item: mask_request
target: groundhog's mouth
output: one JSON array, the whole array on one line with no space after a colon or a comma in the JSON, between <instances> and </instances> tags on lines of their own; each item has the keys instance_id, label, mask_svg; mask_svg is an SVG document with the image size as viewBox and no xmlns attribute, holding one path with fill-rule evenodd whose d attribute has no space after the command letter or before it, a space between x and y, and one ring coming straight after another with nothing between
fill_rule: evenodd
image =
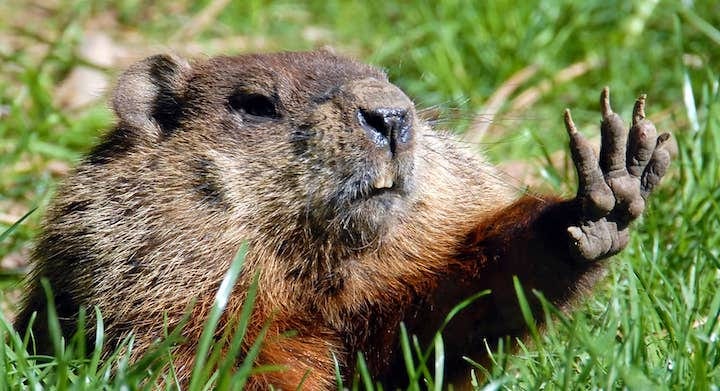
<instances>
[{"instance_id":1,"label":"groundhog's mouth","mask_svg":"<svg viewBox=\"0 0 720 391\"><path fill-rule=\"evenodd\" d=\"M330 214L319 215L321 219L332 224L325 224L328 230L342 233L346 237L350 237L357 247L362 247L373 241L389 227L393 225L397 218L405 213L408 204L412 199L412 185L407 171L396 170L383 167L379 169L370 169L364 172L356 172L357 176L340 187L338 192L327 199L315 210Z\"/></svg>"},{"instance_id":2,"label":"groundhog's mouth","mask_svg":"<svg viewBox=\"0 0 720 391\"><path fill-rule=\"evenodd\" d=\"M382 191L388 189L392 189L394 184L395 179L393 175L389 174L378 176L375 180L372 185L373 192Z\"/></svg>"},{"instance_id":3,"label":"groundhog's mouth","mask_svg":"<svg viewBox=\"0 0 720 391\"><path fill-rule=\"evenodd\" d=\"M391 198L394 198L402 196L402 190L401 181L393 175L387 174L376 178L364 193L363 199L367 200Z\"/></svg>"},{"instance_id":4,"label":"groundhog's mouth","mask_svg":"<svg viewBox=\"0 0 720 391\"><path fill-rule=\"evenodd\" d=\"M382 201L382 204L388 206L392 205L409 195L412 190L411 180L412 176L412 170L406 165L400 164L400 167L383 167L366 173L361 181L355 182L357 191L355 201Z\"/></svg>"},{"instance_id":5,"label":"groundhog's mouth","mask_svg":"<svg viewBox=\"0 0 720 391\"><path fill-rule=\"evenodd\" d=\"M373 188L368 196L367 199L379 197L385 195L392 195L397 194L396 189L395 189L391 187L387 188L379 188L381 189Z\"/></svg>"},{"instance_id":6,"label":"groundhog's mouth","mask_svg":"<svg viewBox=\"0 0 720 391\"><path fill-rule=\"evenodd\" d=\"M381 205L390 206L406 196L410 190L409 179L411 171L402 166L398 168L385 165L381 165L380 167L367 169L356 173L354 177L348 181L342 186L340 194L346 196L345 200L355 203L365 204L365 202L371 202L366 206L373 207L377 206L376 201L381 201ZM339 200L344 197L335 197L335 200Z\"/></svg>"}]
</instances>

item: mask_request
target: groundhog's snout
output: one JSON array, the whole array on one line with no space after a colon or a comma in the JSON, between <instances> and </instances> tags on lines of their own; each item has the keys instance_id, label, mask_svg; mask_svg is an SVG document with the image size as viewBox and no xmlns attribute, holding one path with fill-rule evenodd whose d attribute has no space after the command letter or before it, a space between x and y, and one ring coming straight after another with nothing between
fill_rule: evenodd
<instances>
[{"instance_id":1,"label":"groundhog's snout","mask_svg":"<svg viewBox=\"0 0 720 391\"><path fill-rule=\"evenodd\" d=\"M398 108L380 108L368 110L360 108L357 113L357 120L360 125L366 132L369 138L377 145L382 148L389 148L393 156L407 147L412 137L412 122L406 109Z\"/></svg>"},{"instance_id":2,"label":"groundhog's snout","mask_svg":"<svg viewBox=\"0 0 720 391\"><path fill-rule=\"evenodd\" d=\"M370 140L381 149L387 149L394 156L410 148L413 140L413 105L409 98L397 87L385 81L372 78L367 78L351 83L350 90L357 103L356 115L357 123L363 129Z\"/></svg>"}]
</instances>

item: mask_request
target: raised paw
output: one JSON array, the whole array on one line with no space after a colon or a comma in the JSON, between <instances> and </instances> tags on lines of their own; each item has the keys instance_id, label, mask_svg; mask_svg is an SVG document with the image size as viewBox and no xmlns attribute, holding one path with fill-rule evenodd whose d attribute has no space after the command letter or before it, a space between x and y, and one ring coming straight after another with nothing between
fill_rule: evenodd
<instances>
[{"instance_id":1,"label":"raised paw","mask_svg":"<svg viewBox=\"0 0 720 391\"><path fill-rule=\"evenodd\" d=\"M609 100L609 88L602 90L600 102L602 116L601 131L602 139L599 160L591 146L575 127L569 110L565 110L565 124L570 137L570 149L578 175L578 190L576 199L581 209L577 221L567 229L570 239L570 251L576 259L584 261L599 260L616 254L627 245L629 238L629 224L643 212L648 195L659 182L665 173L670 161L670 156L664 145L671 135L664 133L659 136L653 123L645 118L645 94L638 98L633 111L632 125L628 131L620 117L612 111Z\"/></svg>"}]
</instances>

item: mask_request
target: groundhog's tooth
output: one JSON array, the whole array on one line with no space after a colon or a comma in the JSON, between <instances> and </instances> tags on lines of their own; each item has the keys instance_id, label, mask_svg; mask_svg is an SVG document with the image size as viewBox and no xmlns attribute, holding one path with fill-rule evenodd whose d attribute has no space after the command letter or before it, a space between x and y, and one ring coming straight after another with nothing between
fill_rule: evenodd
<instances>
[{"instance_id":1,"label":"groundhog's tooth","mask_svg":"<svg viewBox=\"0 0 720 391\"><path fill-rule=\"evenodd\" d=\"M377 177L372 185L374 189L380 189L380 188L384 187L384 179L381 177Z\"/></svg>"},{"instance_id":2,"label":"groundhog's tooth","mask_svg":"<svg viewBox=\"0 0 720 391\"><path fill-rule=\"evenodd\" d=\"M394 182L392 175L386 174L385 175L379 176L376 179L373 184L373 188L377 189L390 188L393 186Z\"/></svg>"},{"instance_id":3,"label":"groundhog's tooth","mask_svg":"<svg viewBox=\"0 0 720 391\"><path fill-rule=\"evenodd\" d=\"M381 189L385 187L385 176L380 176L376 178L375 179L375 183L373 183L373 187L377 189Z\"/></svg>"}]
</instances>

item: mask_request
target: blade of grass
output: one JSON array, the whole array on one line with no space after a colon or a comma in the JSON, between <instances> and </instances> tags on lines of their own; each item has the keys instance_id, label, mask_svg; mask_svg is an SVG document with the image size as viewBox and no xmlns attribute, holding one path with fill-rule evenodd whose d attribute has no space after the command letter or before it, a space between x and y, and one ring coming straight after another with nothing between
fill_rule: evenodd
<instances>
[{"instance_id":1,"label":"blade of grass","mask_svg":"<svg viewBox=\"0 0 720 391\"><path fill-rule=\"evenodd\" d=\"M250 348L242 363L233 377L231 383L235 389L243 389L253 371L253 367L256 359L259 355L262 344L264 341L272 320L268 320L263 327ZM277 370L278 367L269 367L264 370ZM255 369L255 371L260 371L260 369Z\"/></svg>"},{"instance_id":2,"label":"blade of grass","mask_svg":"<svg viewBox=\"0 0 720 391\"><path fill-rule=\"evenodd\" d=\"M415 370L415 366L413 358L409 336L405 324L401 322L400 327L400 342L401 350L407 373L410 380L409 386L409 390L419 390L416 383L417 377Z\"/></svg>"},{"instance_id":3,"label":"blade of grass","mask_svg":"<svg viewBox=\"0 0 720 391\"><path fill-rule=\"evenodd\" d=\"M214 303L200 339L195 357L195 362L190 383L189 390L199 390L201 385L201 375L206 362L208 353L219 321L234 287L236 281L241 271L247 251L247 244L243 243L237 253L216 294Z\"/></svg>"},{"instance_id":4,"label":"blade of grass","mask_svg":"<svg viewBox=\"0 0 720 391\"><path fill-rule=\"evenodd\" d=\"M38 207L33 207L24 215L11 226L7 229L1 234L0 235L0 244L15 231L25 219L27 219L37 208Z\"/></svg>"},{"instance_id":5,"label":"blade of grass","mask_svg":"<svg viewBox=\"0 0 720 391\"><path fill-rule=\"evenodd\" d=\"M42 278L41 283L46 295L46 305L48 328L53 346L57 367L56 371L57 376L56 383L57 389L66 389L68 365L64 349L64 340L58 317L56 310L54 299L50 285L49 280Z\"/></svg>"},{"instance_id":6,"label":"blade of grass","mask_svg":"<svg viewBox=\"0 0 720 391\"><path fill-rule=\"evenodd\" d=\"M99 308L94 306L95 320L95 335L93 351L91 356L88 370L88 374L94 377L98 376L98 370L101 358L103 346L104 346L104 325L102 316Z\"/></svg>"},{"instance_id":7,"label":"blade of grass","mask_svg":"<svg viewBox=\"0 0 720 391\"><path fill-rule=\"evenodd\" d=\"M427 362L434 349L434 345L430 345L423 353L417 338L413 337L413 346L418 359L418 363L416 367L412 362L412 353L410 346L409 339L407 339L407 330L404 331L405 337L403 339L403 329L404 325L401 324L401 348L403 348L403 342L407 343L407 353L403 350L403 356L407 370L409 365L413 367L408 370L408 376L410 380L411 387L416 386L421 374L425 375L426 380L431 380L432 376L427 366ZM441 325L436 332L433 338L440 336L451 320L460 312L469 306L479 298L490 294L490 290L483 290L472 295L459 303L451 309L445 317ZM407 360L410 356L410 361Z\"/></svg>"},{"instance_id":8,"label":"blade of grass","mask_svg":"<svg viewBox=\"0 0 720 391\"><path fill-rule=\"evenodd\" d=\"M8 359L7 344L4 342L7 340L6 335L6 331L4 327L0 327L0 358L2 361L0 364L0 379L5 379L5 381L0 381L0 391L5 391L9 385L7 383L8 376L8 372L10 372L10 364Z\"/></svg>"},{"instance_id":9,"label":"blade of grass","mask_svg":"<svg viewBox=\"0 0 720 391\"><path fill-rule=\"evenodd\" d=\"M336 386L338 390L344 390L342 375L339 362L335 353L332 354L334 368L336 384Z\"/></svg>"},{"instance_id":10,"label":"blade of grass","mask_svg":"<svg viewBox=\"0 0 720 391\"><path fill-rule=\"evenodd\" d=\"M435 357L434 386L435 391L440 391L442 390L444 371L445 356L444 347L444 343L441 334L437 334L434 339L435 343L434 344Z\"/></svg>"},{"instance_id":11,"label":"blade of grass","mask_svg":"<svg viewBox=\"0 0 720 391\"><path fill-rule=\"evenodd\" d=\"M238 325L232 338L230 348L227 350L226 357L219 370L220 378L217 389L222 390L229 389L232 376L231 372L235 365L240 352L254 306L258 288L259 274L256 273L246 295L241 311Z\"/></svg>"},{"instance_id":12,"label":"blade of grass","mask_svg":"<svg viewBox=\"0 0 720 391\"><path fill-rule=\"evenodd\" d=\"M366 391L371 391L375 389L372 380L372 378L367 367L364 357L362 353L358 353L358 357L357 361L358 371Z\"/></svg>"},{"instance_id":13,"label":"blade of grass","mask_svg":"<svg viewBox=\"0 0 720 391\"><path fill-rule=\"evenodd\" d=\"M540 335L536 325L535 320L521 284L517 276L513 276L513 282L516 293L523 318L530 332L530 334L536 344L539 346L541 345Z\"/></svg>"},{"instance_id":14,"label":"blade of grass","mask_svg":"<svg viewBox=\"0 0 720 391\"><path fill-rule=\"evenodd\" d=\"M41 389L36 373L28 359L27 344L31 328L35 318L35 313L31 317L28 328L25 335L25 339L21 339L19 333L15 331L13 326L4 316L0 315L1 327L7 332L7 340L3 339L3 341L8 341L11 343L12 349L15 353L15 357L18 373L24 373L31 389Z\"/></svg>"}]
</instances>

